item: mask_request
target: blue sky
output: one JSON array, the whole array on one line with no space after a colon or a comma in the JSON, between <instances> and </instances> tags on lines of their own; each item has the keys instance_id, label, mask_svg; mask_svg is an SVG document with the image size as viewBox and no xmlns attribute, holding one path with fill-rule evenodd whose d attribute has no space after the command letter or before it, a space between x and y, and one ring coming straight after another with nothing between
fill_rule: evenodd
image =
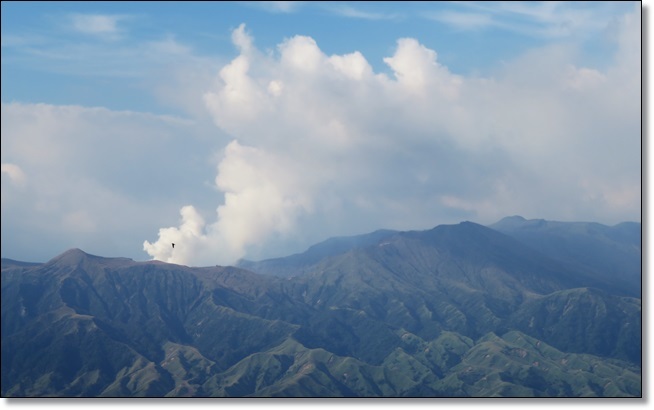
<instances>
[{"instance_id":1,"label":"blue sky","mask_svg":"<svg viewBox=\"0 0 654 410\"><path fill-rule=\"evenodd\" d=\"M380 228L417 229L468 220L489 224L506 215L563 220L592 220L608 224L640 219L640 3L623 2L2 2L2 257L44 261L74 246L99 255L162 260L193 265L232 263L240 257L259 258L297 252L329 236L361 233Z\"/></svg>"},{"instance_id":2,"label":"blue sky","mask_svg":"<svg viewBox=\"0 0 654 410\"><path fill-rule=\"evenodd\" d=\"M530 48L542 46L553 41L581 45L579 60L601 65L613 46L602 29L617 16L633 9L633 4L620 2L601 2L584 6L571 3L552 7L541 5L462 2L211 2L160 2L155 6L145 2L2 2L2 9L2 101L40 102L102 106L107 108L159 112L171 110L151 95L149 76L161 68L158 61L150 61L138 52L159 42L173 44L190 49L194 56L220 63L235 55L230 32L244 22L256 38L257 46L263 50L274 50L281 40L300 34L312 36L326 54L346 54L357 50L363 53L376 71L389 71L382 59L392 53L397 39L401 37L417 38L427 47L437 51L439 61L455 73L484 75ZM105 17L94 22L99 27L92 29L93 16ZM81 22L84 18L88 20L86 29Z\"/></svg>"}]
</instances>

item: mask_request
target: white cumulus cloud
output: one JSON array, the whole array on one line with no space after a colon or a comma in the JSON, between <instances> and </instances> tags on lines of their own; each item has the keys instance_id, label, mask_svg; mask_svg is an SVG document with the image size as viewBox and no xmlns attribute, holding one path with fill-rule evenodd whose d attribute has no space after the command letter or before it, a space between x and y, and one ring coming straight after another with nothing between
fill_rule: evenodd
<instances>
[{"instance_id":1,"label":"white cumulus cloud","mask_svg":"<svg viewBox=\"0 0 654 410\"><path fill-rule=\"evenodd\" d=\"M2 103L1 115L2 199L2 238L2 253L18 259L44 261L72 247L79 247L88 252L109 256L126 256L143 259L142 238L157 227L161 220L169 218L190 197L184 188L196 184L203 188L203 175L211 172L211 163L207 161L205 170L201 163L207 159L198 157L194 152L207 151L191 122L177 118L125 111L117 112L102 108L42 104Z\"/></svg>"},{"instance_id":2,"label":"white cumulus cloud","mask_svg":"<svg viewBox=\"0 0 654 410\"><path fill-rule=\"evenodd\" d=\"M25 185L27 179L26 175L23 171L18 165L9 163L1 163L1 173L8 176L11 183L18 186L22 186Z\"/></svg>"},{"instance_id":3,"label":"white cumulus cloud","mask_svg":"<svg viewBox=\"0 0 654 410\"><path fill-rule=\"evenodd\" d=\"M399 39L394 54L384 59L393 74L375 73L363 54L355 50L343 55L326 55L312 38L299 35L282 41L275 54L259 52L242 24L231 37L240 53L220 70L203 99L217 126L232 138L218 164L215 185L224 197L212 216L203 220L193 206L183 207L180 226L160 229L157 241L144 243L144 249L155 259L187 264L232 263L243 256L249 257L276 242L313 241L330 235L363 232L378 228L423 229L438 223L467 219L488 223L509 214L556 219L598 220L608 223L637 218L640 212L640 84L632 74L641 68L626 50L640 41L635 28L620 26L620 48L607 68L579 67L570 46L550 46L528 52L486 78L458 76L439 62L437 53L411 38Z\"/></svg>"}]
</instances>

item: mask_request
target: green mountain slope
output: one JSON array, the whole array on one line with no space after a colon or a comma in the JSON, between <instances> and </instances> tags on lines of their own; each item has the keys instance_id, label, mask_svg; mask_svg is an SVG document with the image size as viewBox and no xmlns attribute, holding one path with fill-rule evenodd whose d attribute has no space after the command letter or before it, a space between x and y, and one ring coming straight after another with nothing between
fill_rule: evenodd
<instances>
[{"instance_id":1,"label":"green mountain slope","mask_svg":"<svg viewBox=\"0 0 654 410\"><path fill-rule=\"evenodd\" d=\"M514 238L477 224L463 223L422 231L402 232L382 231L360 239L337 240L298 263L298 256L276 260L275 269L285 269L286 274L264 275L233 267L194 268L157 262L137 262L123 258L103 258L72 249L44 264L26 264L2 259L2 395L8 397L77 396L137 396L258 397L281 396L337 397L582 396L641 396L641 302L612 286L610 278L594 275L592 269L576 269L574 264L549 257Z\"/></svg>"}]
</instances>

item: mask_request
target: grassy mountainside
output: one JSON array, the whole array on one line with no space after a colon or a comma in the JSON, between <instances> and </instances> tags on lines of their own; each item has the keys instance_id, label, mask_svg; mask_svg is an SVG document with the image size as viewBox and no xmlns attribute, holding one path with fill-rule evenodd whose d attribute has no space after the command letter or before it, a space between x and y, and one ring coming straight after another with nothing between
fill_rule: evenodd
<instances>
[{"instance_id":1,"label":"grassy mountainside","mask_svg":"<svg viewBox=\"0 0 654 410\"><path fill-rule=\"evenodd\" d=\"M477 224L464 223L425 231L405 232L381 231L359 239L336 240L339 246L315 247L311 256L275 260L275 269L286 269L287 274L263 275L232 267L194 268L157 262L137 262L122 258L103 258L72 249L44 264L25 264L2 260L2 395L6 397L77 396L240 396L366 396L449 396L641 396L641 303L613 286L610 278L545 255L513 238Z\"/></svg>"}]
</instances>

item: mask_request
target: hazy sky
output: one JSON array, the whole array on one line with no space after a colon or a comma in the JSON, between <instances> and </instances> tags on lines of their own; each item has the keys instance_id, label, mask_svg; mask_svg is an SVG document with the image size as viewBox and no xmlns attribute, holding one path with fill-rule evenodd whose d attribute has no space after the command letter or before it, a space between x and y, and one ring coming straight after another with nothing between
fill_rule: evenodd
<instances>
[{"instance_id":1,"label":"hazy sky","mask_svg":"<svg viewBox=\"0 0 654 410\"><path fill-rule=\"evenodd\" d=\"M230 264L243 257L256 259L298 252L327 237L363 233L378 229L420 229L467 220L488 224L508 215L568 221L577 220L612 223L641 220L641 3L596 2L382 2L2 2L2 129L2 257L43 262L74 246L96 255L161 260L190 265Z\"/></svg>"}]
</instances>

